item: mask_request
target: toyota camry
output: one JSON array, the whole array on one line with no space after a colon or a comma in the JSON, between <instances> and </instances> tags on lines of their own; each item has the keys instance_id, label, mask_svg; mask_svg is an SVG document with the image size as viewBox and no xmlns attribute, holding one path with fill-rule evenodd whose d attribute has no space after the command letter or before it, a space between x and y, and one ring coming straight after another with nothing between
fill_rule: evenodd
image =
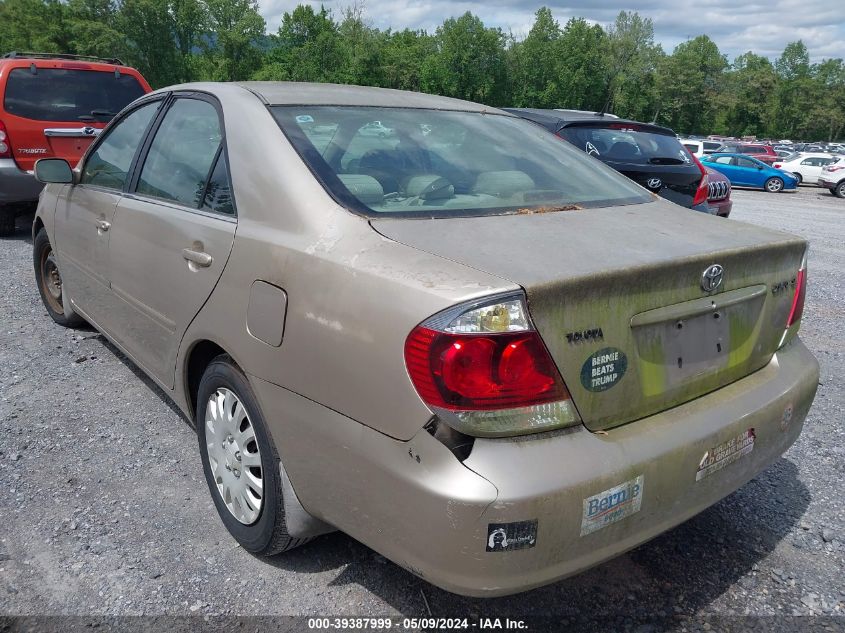
<instances>
[{"instance_id":1,"label":"toyota camry","mask_svg":"<svg viewBox=\"0 0 845 633\"><path fill-rule=\"evenodd\" d=\"M60 326L93 325L156 382L196 426L200 459L220 520L245 551L274 555L334 529L344 531L408 570L449 591L482 596L514 593L577 573L642 543L719 501L778 459L797 438L816 391L819 365L798 337L807 282L807 242L800 237L693 212L664 200L527 120L483 105L429 95L364 87L282 83L199 83L166 88L140 98L118 114L74 168L61 159L40 160L35 173L46 184L33 226L35 276L47 313ZM392 133L370 134L377 122Z\"/></svg>"}]
</instances>

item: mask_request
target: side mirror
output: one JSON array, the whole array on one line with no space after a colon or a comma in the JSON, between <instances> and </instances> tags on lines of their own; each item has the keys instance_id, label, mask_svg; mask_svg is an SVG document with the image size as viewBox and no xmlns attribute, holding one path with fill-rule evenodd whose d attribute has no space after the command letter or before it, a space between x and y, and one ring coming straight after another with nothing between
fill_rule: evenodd
<instances>
[{"instance_id":1,"label":"side mirror","mask_svg":"<svg viewBox=\"0 0 845 633\"><path fill-rule=\"evenodd\" d=\"M58 158L39 159L35 164L35 176L38 181L45 183L72 184L74 180L72 170L69 164L66 160Z\"/></svg>"},{"instance_id":2,"label":"side mirror","mask_svg":"<svg viewBox=\"0 0 845 633\"><path fill-rule=\"evenodd\" d=\"M757 168L759 170L763 170L764 168L763 166L757 165L756 169Z\"/></svg>"}]
</instances>

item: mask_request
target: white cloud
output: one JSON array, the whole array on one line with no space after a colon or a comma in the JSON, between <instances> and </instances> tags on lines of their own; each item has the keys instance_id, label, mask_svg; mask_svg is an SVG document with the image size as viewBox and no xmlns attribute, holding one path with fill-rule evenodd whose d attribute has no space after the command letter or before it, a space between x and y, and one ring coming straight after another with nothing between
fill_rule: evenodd
<instances>
[{"instance_id":1,"label":"white cloud","mask_svg":"<svg viewBox=\"0 0 845 633\"><path fill-rule=\"evenodd\" d=\"M479 16L489 26L497 26L519 37L526 35L532 24L535 11L545 3L563 25L570 17L582 17L593 23L609 25L621 9L636 11L654 21L657 41L669 52L681 41L707 33L730 58L749 50L773 58L778 56L788 42L802 38L815 62L828 57L845 58L845 25L839 0L752 0L745 2L734 0L639 0L632 2L617 0L483 0L415 0L399 3L388 0L366 0L365 11L368 20L378 28L407 28L433 30L446 19L470 11ZM291 11L299 2L295 0L258 0L269 31L276 32L285 11ZM323 4L339 17L344 6L351 4L353 0L326 0ZM304 3L319 7L321 2L310 0Z\"/></svg>"}]
</instances>

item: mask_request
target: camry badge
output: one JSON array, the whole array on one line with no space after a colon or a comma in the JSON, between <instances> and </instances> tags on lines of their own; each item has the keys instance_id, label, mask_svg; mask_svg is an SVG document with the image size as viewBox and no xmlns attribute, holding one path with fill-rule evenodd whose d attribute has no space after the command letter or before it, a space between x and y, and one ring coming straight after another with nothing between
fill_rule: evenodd
<instances>
[{"instance_id":1,"label":"camry badge","mask_svg":"<svg viewBox=\"0 0 845 633\"><path fill-rule=\"evenodd\" d=\"M701 277L701 286L704 291L709 293L714 291L721 285L723 278L723 269L721 265L715 264L708 267L703 273Z\"/></svg>"}]
</instances>

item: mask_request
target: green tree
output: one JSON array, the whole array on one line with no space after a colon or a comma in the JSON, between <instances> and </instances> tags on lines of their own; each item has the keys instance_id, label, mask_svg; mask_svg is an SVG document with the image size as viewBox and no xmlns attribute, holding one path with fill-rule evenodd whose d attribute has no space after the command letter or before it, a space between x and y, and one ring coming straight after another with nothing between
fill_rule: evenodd
<instances>
[{"instance_id":1,"label":"green tree","mask_svg":"<svg viewBox=\"0 0 845 633\"><path fill-rule=\"evenodd\" d=\"M724 74L721 92L718 97L720 112L714 129L716 133L731 134L738 136L756 136L761 137L774 134L775 130L770 130L768 117L778 80L774 67L768 59L749 51L735 58L729 70Z\"/></svg>"},{"instance_id":2,"label":"green tree","mask_svg":"<svg viewBox=\"0 0 845 633\"><path fill-rule=\"evenodd\" d=\"M417 91L422 91L422 69L427 59L436 53L435 38L422 31L405 30L396 32L387 32L384 36L380 52L382 85L390 88Z\"/></svg>"},{"instance_id":3,"label":"green tree","mask_svg":"<svg viewBox=\"0 0 845 633\"><path fill-rule=\"evenodd\" d=\"M698 133L713 129L719 107L716 100L722 80L723 71L727 66L727 62L715 43L706 35L701 35L677 46L672 55L664 59L661 66L657 85L660 97L661 113L661 121L666 121L674 130L684 133Z\"/></svg>"},{"instance_id":4,"label":"green tree","mask_svg":"<svg viewBox=\"0 0 845 633\"><path fill-rule=\"evenodd\" d=\"M208 25L212 34L209 42L205 43L205 65L202 71L211 79L231 81L247 79L261 64L261 54L256 43L264 37L265 22L259 13L257 0L204 0L208 13Z\"/></svg>"},{"instance_id":5,"label":"green tree","mask_svg":"<svg viewBox=\"0 0 845 633\"><path fill-rule=\"evenodd\" d=\"M3 53L11 51L40 51L54 53L73 51L70 36L67 6L57 0L4 0L0 5L0 49Z\"/></svg>"},{"instance_id":6,"label":"green tree","mask_svg":"<svg viewBox=\"0 0 845 633\"><path fill-rule=\"evenodd\" d=\"M775 92L770 113L770 128L779 134L791 137L799 134L804 127L807 114L812 109L812 82L808 50L801 40L789 43L774 65L779 79Z\"/></svg>"},{"instance_id":7,"label":"green tree","mask_svg":"<svg viewBox=\"0 0 845 633\"><path fill-rule=\"evenodd\" d=\"M636 12L620 11L613 25L608 28L606 54L608 62L608 78L607 82L608 110L635 119L649 119L656 114L655 74L658 64L664 56L662 49L654 41L654 27L651 19L642 17Z\"/></svg>"},{"instance_id":8,"label":"green tree","mask_svg":"<svg viewBox=\"0 0 845 633\"><path fill-rule=\"evenodd\" d=\"M436 52L425 60L422 70L422 87L424 91L496 105L508 103L505 51L506 37L499 28L486 28L479 18L468 12L460 17L447 19L436 31L435 40Z\"/></svg>"},{"instance_id":9,"label":"green tree","mask_svg":"<svg viewBox=\"0 0 845 633\"><path fill-rule=\"evenodd\" d=\"M261 70L255 77L263 79L278 79L321 82L336 81L343 60L339 30L329 11L322 6L317 13L310 5L298 5L292 12L284 14L279 30L275 38L275 46L268 56L269 67Z\"/></svg>"}]
</instances>

